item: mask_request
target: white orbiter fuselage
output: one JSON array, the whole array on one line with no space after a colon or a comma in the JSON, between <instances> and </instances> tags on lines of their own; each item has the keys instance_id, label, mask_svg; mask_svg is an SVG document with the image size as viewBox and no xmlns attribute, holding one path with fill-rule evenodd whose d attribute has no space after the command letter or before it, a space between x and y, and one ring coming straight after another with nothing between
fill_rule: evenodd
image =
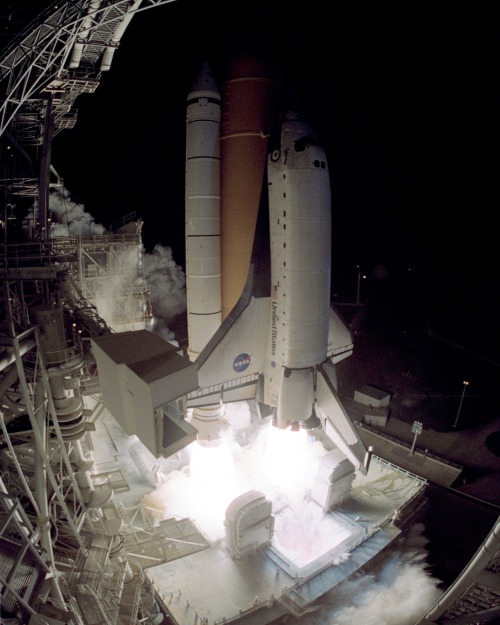
<instances>
[{"instance_id":1,"label":"white orbiter fuselage","mask_svg":"<svg viewBox=\"0 0 500 625\"><path fill-rule=\"evenodd\" d=\"M330 306L331 242L331 200L329 170L324 149L319 145L309 124L296 113L287 113L282 120L279 141L270 149L267 171L269 223L270 279L264 280L261 259L255 254L245 289L237 304L196 360L200 389L188 397L188 406L198 406L253 398L271 409L275 424L281 428L301 426L314 414L318 417L325 432L357 468L364 470L366 450L339 399L336 392L335 364L352 353L352 342L350 332Z\"/></svg>"}]
</instances>

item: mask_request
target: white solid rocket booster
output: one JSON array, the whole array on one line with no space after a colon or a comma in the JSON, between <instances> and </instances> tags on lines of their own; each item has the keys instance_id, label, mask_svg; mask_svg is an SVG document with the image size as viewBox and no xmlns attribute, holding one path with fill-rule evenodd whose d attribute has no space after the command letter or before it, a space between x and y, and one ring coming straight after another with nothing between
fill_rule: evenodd
<instances>
[{"instance_id":1,"label":"white solid rocket booster","mask_svg":"<svg viewBox=\"0 0 500 625\"><path fill-rule=\"evenodd\" d=\"M205 61L196 79L187 100L186 137L186 175L185 191L186 269L189 357L193 362L221 323L221 271L220 248L220 137L221 97L208 65Z\"/></svg>"}]
</instances>

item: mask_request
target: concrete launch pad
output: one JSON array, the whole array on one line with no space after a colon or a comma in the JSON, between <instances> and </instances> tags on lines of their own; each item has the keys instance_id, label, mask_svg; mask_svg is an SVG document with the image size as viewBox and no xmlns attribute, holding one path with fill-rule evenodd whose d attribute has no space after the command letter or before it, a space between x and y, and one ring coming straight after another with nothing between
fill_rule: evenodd
<instances>
[{"instance_id":1,"label":"concrete launch pad","mask_svg":"<svg viewBox=\"0 0 500 625\"><path fill-rule=\"evenodd\" d=\"M416 507L421 504L426 481L415 475L374 457L366 476L356 473L350 495L330 512L326 512L315 502L306 496L302 502L289 505L278 499L273 502L274 532L271 542L256 549L239 559L232 556L227 537L209 541L191 519L165 514L156 521L143 501L144 496L155 489L159 465L162 471L178 460L172 458L156 460L145 451L138 465L138 441L130 438L111 417L102 417L96 424L97 433L95 455L108 461L113 456L119 464L129 483L129 490L116 493L114 505L122 510L133 510L137 517L129 524L136 527L136 534L125 536L126 552L139 562L153 584L163 608L171 621L177 625L232 623L248 624L257 622L261 625L287 614L299 616L320 607L330 591L358 571L369 568L374 559L400 535L406 515L411 520ZM151 519L148 528L138 517Z\"/></svg>"},{"instance_id":2,"label":"concrete launch pad","mask_svg":"<svg viewBox=\"0 0 500 625\"><path fill-rule=\"evenodd\" d=\"M276 614L303 614L311 608L313 603L356 571L390 543L399 531L383 532L372 537L353 559L327 561L329 554L324 554L325 562L317 562L318 567L304 577L292 575L288 563L281 559L274 549L269 548L258 551L242 561L233 560L228 554L224 543L185 558L148 569L148 574L161 593L170 617L179 625L186 625L207 619L206 623L225 622L245 622L244 615L249 616L257 610L263 614L270 610L268 617L276 618ZM271 622L267 618L260 623Z\"/></svg>"}]
</instances>

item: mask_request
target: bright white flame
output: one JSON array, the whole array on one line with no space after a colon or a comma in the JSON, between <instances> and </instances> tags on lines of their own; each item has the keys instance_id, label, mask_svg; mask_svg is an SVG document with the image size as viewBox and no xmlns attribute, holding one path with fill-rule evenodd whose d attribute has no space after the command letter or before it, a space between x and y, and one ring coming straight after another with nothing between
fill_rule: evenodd
<instances>
[{"instance_id":1,"label":"bright white flame","mask_svg":"<svg viewBox=\"0 0 500 625\"><path fill-rule=\"evenodd\" d=\"M150 509L159 511L160 516L166 514L190 517L210 540L219 540L225 536L225 512L231 501L248 490L259 490L280 509L284 506L300 510L304 497L311 488L313 479L318 470L320 457L326 452L321 442L309 439L306 431L294 432L287 430L279 430L268 423L257 426L255 440L248 430L247 417L240 419L240 431L237 436L243 441L243 446L228 437L222 438L218 446L208 446L195 442L188 446L189 464L180 471L172 471L165 477L164 484L144 498L144 502ZM232 411L238 408L227 405L226 417L228 409ZM241 429L248 434L242 436Z\"/></svg>"},{"instance_id":2,"label":"bright white flame","mask_svg":"<svg viewBox=\"0 0 500 625\"><path fill-rule=\"evenodd\" d=\"M307 475L307 455L306 451L308 442L307 430L293 431L289 428L281 429L271 426L267 431L263 460L264 466L269 478L277 488L289 492L292 488L294 492L308 480L304 479Z\"/></svg>"},{"instance_id":3,"label":"bright white flame","mask_svg":"<svg viewBox=\"0 0 500 625\"><path fill-rule=\"evenodd\" d=\"M221 539L225 534L224 522L226 509L232 500L241 492L238 490L233 458L228 441L222 439L218 446L206 446L194 441L187 449L190 460L188 465L179 471L173 471L166 476L162 485L156 490L143 498L143 502L155 516L162 517L166 515L187 516L193 520L209 540L215 541Z\"/></svg>"},{"instance_id":4,"label":"bright white flame","mask_svg":"<svg viewBox=\"0 0 500 625\"><path fill-rule=\"evenodd\" d=\"M311 440L306 430L293 431L289 429L279 429L269 424L262 427L250 454L252 458L254 488L258 488L271 499L286 498L288 505L297 506L311 488L313 479L319 468L320 457L326 452L323 446L319 441Z\"/></svg>"},{"instance_id":5,"label":"bright white flame","mask_svg":"<svg viewBox=\"0 0 500 625\"><path fill-rule=\"evenodd\" d=\"M222 440L217 446L206 446L197 442L190 446L190 464L189 468L191 487L191 494L199 504L200 516L222 519L229 504L238 494L234 465L234 461L227 442Z\"/></svg>"}]
</instances>

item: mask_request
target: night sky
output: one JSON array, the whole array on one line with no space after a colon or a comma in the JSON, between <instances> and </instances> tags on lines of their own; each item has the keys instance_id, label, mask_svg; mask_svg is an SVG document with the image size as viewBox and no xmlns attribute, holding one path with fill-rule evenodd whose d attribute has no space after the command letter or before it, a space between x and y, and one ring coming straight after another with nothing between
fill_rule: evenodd
<instances>
[{"instance_id":1,"label":"night sky","mask_svg":"<svg viewBox=\"0 0 500 625\"><path fill-rule=\"evenodd\" d=\"M114 57L111 71L103 76L96 93L76 100L79 116L76 127L55 137L52 161L74 201L81 202L96 221L106 226L133 210L144 220L143 241L148 252L158 243L172 248L174 259L184 267L184 169L186 97L201 62L207 58L221 89L226 61L238 52L265 49L280 57L286 75L328 154L331 175L333 216L332 276L336 291L351 297L358 264L369 277L375 266L383 262L391 276L404 275L410 268L448 298L451 309L491 311L499 297L497 228L494 216L498 203L498 40L492 13L441 7L435 3L354 5L348 8L316 2L294 4L287 2L235 2L229 10L228 3L180 1L149 9L133 18Z\"/></svg>"},{"instance_id":2,"label":"night sky","mask_svg":"<svg viewBox=\"0 0 500 625\"><path fill-rule=\"evenodd\" d=\"M487 197L493 186L493 116L499 99L494 97L495 74L487 75L488 64L493 70L494 41L485 16L482 31L474 32L466 14L406 9L395 13L378 8L326 13L318 2L299 12L286 3L274 3L273 15L268 15L262 2L238 2L231 16L221 2L201 3L181 0L145 11L133 19L115 55L111 71L103 77L96 94L78 99L79 119L75 130L65 131L54 141L53 162L75 199L80 198L96 218L106 221L135 209L144 219L146 245L169 244L183 261L183 241L178 241L179 225L183 225L185 102L192 81L202 59L207 58L222 88L225 62L234 52L267 46L281 56L286 74L328 153L332 175L334 241L341 263L372 265L376 262L431 266L435 263L452 270L467 264L471 248L482 237L489 238L485 221L495 197Z\"/></svg>"}]
</instances>

